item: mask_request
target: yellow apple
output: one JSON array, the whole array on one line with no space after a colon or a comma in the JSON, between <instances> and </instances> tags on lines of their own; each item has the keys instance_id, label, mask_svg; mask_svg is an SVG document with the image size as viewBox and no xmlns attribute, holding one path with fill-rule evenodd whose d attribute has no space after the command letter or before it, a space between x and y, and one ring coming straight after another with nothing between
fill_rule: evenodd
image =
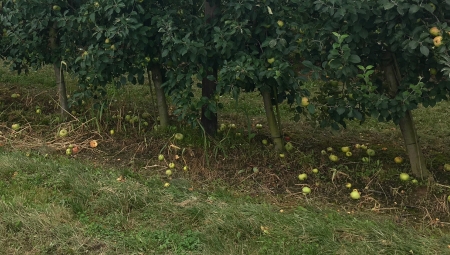
<instances>
[{"instance_id":1,"label":"yellow apple","mask_svg":"<svg viewBox=\"0 0 450 255\"><path fill-rule=\"evenodd\" d=\"M399 156L394 158L395 163L399 164L403 163L403 158Z\"/></svg>"},{"instance_id":2,"label":"yellow apple","mask_svg":"<svg viewBox=\"0 0 450 255\"><path fill-rule=\"evenodd\" d=\"M442 44L442 36L438 36L433 39L433 44L434 42L435 47L440 47Z\"/></svg>"},{"instance_id":3,"label":"yellow apple","mask_svg":"<svg viewBox=\"0 0 450 255\"><path fill-rule=\"evenodd\" d=\"M302 97L301 102L301 106L305 107L309 105L309 99L306 97Z\"/></svg>"},{"instance_id":4,"label":"yellow apple","mask_svg":"<svg viewBox=\"0 0 450 255\"><path fill-rule=\"evenodd\" d=\"M441 31L436 27L432 27L429 31L430 34L434 36L436 36L440 35Z\"/></svg>"},{"instance_id":5,"label":"yellow apple","mask_svg":"<svg viewBox=\"0 0 450 255\"><path fill-rule=\"evenodd\" d=\"M350 194L351 198L356 200L359 199L360 199L360 194L357 189L354 189Z\"/></svg>"}]
</instances>

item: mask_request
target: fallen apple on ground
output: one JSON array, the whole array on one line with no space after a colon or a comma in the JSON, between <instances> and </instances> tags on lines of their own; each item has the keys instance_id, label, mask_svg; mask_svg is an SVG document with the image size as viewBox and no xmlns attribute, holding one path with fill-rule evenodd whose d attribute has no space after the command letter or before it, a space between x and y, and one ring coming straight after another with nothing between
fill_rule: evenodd
<instances>
[{"instance_id":1,"label":"fallen apple on ground","mask_svg":"<svg viewBox=\"0 0 450 255\"><path fill-rule=\"evenodd\" d=\"M395 157L394 160L395 163L399 164L403 163L403 158L398 156L399 157Z\"/></svg>"},{"instance_id":2,"label":"fallen apple on ground","mask_svg":"<svg viewBox=\"0 0 450 255\"><path fill-rule=\"evenodd\" d=\"M176 140L180 140L179 141L183 140L184 136L184 135L180 133L176 133L174 136Z\"/></svg>"},{"instance_id":3,"label":"fallen apple on ground","mask_svg":"<svg viewBox=\"0 0 450 255\"><path fill-rule=\"evenodd\" d=\"M346 147L342 147L341 150L341 151L345 153L350 151L350 149L347 145Z\"/></svg>"},{"instance_id":4,"label":"fallen apple on ground","mask_svg":"<svg viewBox=\"0 0 450 255\"><path fill-rule=\"evenodd\" d=\"M20 124L13 124L11 127L14 131L18 131L20 128Z\"/></svg>"},{"instance_id":5,"label":"fallen apple on ground","mask_svg":"<svg viewBox=\"0 0 450 255\"><path fill-rule=\"evenodd\" d=\"M175 169L175 164L173 163L169 163L169 168L173 169L174 167Z\"/></svg>"},{"instance_id":6,"label":"fallen apple on ground","mask_svg":"<svg viewBox=\"0 0 450 255\"><path fill-rule=\"evenodd\" d=\"M169 169L170 170L166 170L165 174L168 176L171 176L172 175L172 171Z\"/></svg>"},{"instance_id":7,"label":"fallen apple on ground","mask_svg":"<svg viewBox=\"0 0 450 255\"><path fill-rule=\"evenodd\" d=\"M315 168L311 170L313 171L312 172L316 174L320 171L316 168Z\"/></svg>"},{"instance_id":8,"label":"fallen apple on ground","mask_svg":"<svg viewBox=\"0 0 450 255\"><path fill-rule=\"evenodd\" d=\"M158 157L158 159L159 161L163 161L164 159L164 155L163 154L159 154Z\"/></svg>"},{"instance_id":9,"label":"fallen apple on ground","mask_svg":"<svg viewBox=\"0 0 450 255\"><path fill-rule=\"evenodd\" d=\"M302 193L306 195L307 194L311 193L311 189L308 187L306 186L302 188Z\"/></svg>"},{"instance_id":10,"label":"fallen apple on ground","mask_svg":"<svg viewBox=\"0 0 450 255\"><path fill-rule=\"evenodd\" d=\"M307 174L303 173L298 175L298 179L301 181L303 181L307 179Z\"/></svg>"},{"instance_id":11,"label":"fallen apple on ground","mask_svg":"<svg viewBox=\"0 0 450 255\"><path fill-rule=\"evenodd\" d=\"M402 181L408 181L410 177L409 174L405 173L401 173L400 176L399 176Z\"/></svg>"},{"instance_id":12,"label":"fallen apple on ground","mask_svg":"<svg viewBox=\"0 0 450 255\"><path fill-rule=\"evenodd\" d=\"M340 159L335 155L331 154L329 157L330 160L334 162L336 162Z\"/></svg>"},{"instance_id":13,"label":"fallen apple on ground","mask_svg":"<svg viewBox=\"0 0 450 255\"><path fill-rule=\"evenodd\" d=\"M61 129L59 133L59 136L62 137L66 137L68 135L68 131L65 129Z\"/></svg>"},{"instance_id":14,"label":"fallen apple on ground","mask_svg":"<svg viewBox=\"0 0 450 255\"><path fill-rule=\"evenodd\" d=\"M360 199L360 194L357 189L354 189L350 194L351 198L355 200Z\"/></svg>"}]
</instances>

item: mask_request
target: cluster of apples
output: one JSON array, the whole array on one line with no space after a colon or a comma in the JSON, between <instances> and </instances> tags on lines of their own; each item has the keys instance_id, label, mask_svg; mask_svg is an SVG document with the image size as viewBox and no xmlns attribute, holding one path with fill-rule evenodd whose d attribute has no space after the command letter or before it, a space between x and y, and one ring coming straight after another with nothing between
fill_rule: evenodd
<instances>
[{"instance_id":1,"label":"cluster of apples","mask_svg":"<svg viewBox=\"0 0 450 255\"><path fill-rule=\"evenodd\" d=\"M174 162L170 162L167 166L168 166L168 168L165 172L168 178L171 178L174 169L176 169L176 165ZM184 139L184 135L181 133L177 133L173 135L174 139L180 141ZM159 154L158 156L158 160L161 161L165 161L165 157L163 154ZM189 169L187 165L186 164L183 168L183 171L187 172ZM164 183L164 187L166 187L166 188L170 186L170 184L171 183L168 182Z\"/></svg>"},{"instance_id":2,"label":"cluster of apples","mask_svg":"<svg viewBox=\"0 0 450 255\"><path fill-rule=\"evenodd\" d=\"M439 47L441 46L443 42L443 38L441 34L441 30L440 29L436 27L432 27L429 31L429 32L433 37L434 35L433 42L435 47Z\"/></svg>"}]
</instances>

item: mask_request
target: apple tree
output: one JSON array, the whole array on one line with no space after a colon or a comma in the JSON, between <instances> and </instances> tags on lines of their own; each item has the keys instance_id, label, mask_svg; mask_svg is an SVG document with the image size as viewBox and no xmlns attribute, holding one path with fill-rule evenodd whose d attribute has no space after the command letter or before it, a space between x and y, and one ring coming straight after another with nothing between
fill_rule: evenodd
<instances>
[{"instance_id":1,"label":"apple tree","mask_svg":"<svg viewBox=\"0 0 450 255\"><path fill-rule=\"evenodd\" d=\"M297 102L301 105L301 95L308 93L301 90L298 78L295 74L293 64L288 60L297 50L299 33L296 23L300 18L299 1L291 0L282 5L277 1L268 0L263 2L245 1L221 1L220 9L216 8L216 18L206 22L194 16L187 25L182 23L177 25L168 15L161 23L161 30L164 34L163 39L163 56L166 62L177 67L168 72L168 87L174 97L174 102L181 104L180 111L184 112L191 111L195 114L200 106L208 105L206 114L215 114L219 105L210 95L202 97L197 103L192 101L192 84L204 86L206 79L216 84L214 95L231 93L237 100L241 91L251 91L258 90L262 94L271 133L276 149L283 150L283 143L279 120L274 113L273 106L287 99L291 103ZM218 73L217 78L213 73L217 67Z\"/></svg>"},{"instance_id":2,"label":"apple tree","mask_svg":"<svg viewBox=\"0 0 450 255\"><path fill-rule=\"evenodd\" d=\"M313 19L303 25L302 47L309 50L301 51L305 66L327 82L319 88L320 92L315 100L324 114L320 118L323 126L331 125L338 129L337 123L345 127L345 119L355 119L362 122L369 116L380 121L392 121L400 126L413 173L419 178L432 178L431 173L427 170L425 161L413 121L412 111L420 105L428 107L448 98L450 90L447 70L441 59L445 59L447 50L444 40L448 39L446 19L446 12L449 8L449 1L432 0L428 2L402 0L393 2L388 0L372 1L349 1L345 0L335 1L303 1L304 8ZM443 70L443 72L436 72L432 70Z\"/></svg>"},{"instance_id":3,"label":"apple tree","mask_svg":"<svg viewBox=\"0 0 450 255\"><path fill-rule=\"evenodd\" d=\"M72 61L74 65L73 71L78 75L80 91L74 97L80 101L83 97L103 96L106 92L105 87L109 82L120 86L130 83L135 84L144 84L146 74L155 88L160 124L164 128L169 123L168 109L164 92L161 86L164 80L164 71L159 60L160 53L160 40L157 26L155 24L161 15L172 5L171 1L138 1L112 0L110 1L89 1L80 7L78 14L73 19L79 30L80 35L76 42L81 51Z\"/></svg>"},{"instance_id":4,"label":"apple tree","mask_svg":"<svg viewBox=\"0 0 450 255\"><path fill-rule=\"evenodd\" d=\"M73 23L66 21L77 12L83 1L76 0L70 1L34 0L28 1L4 1L0 18L1 23L3 30L1 55L12 70L28 73L31 70L36 70L47 64L53 65L58 89L60 107L63 118L68 111L68 105L63 72L61 67L64 63L64 56L68 54L66 50L70 45L74 47L73 42L77 34L74 31Z\"/></svg>"}]
</instances>

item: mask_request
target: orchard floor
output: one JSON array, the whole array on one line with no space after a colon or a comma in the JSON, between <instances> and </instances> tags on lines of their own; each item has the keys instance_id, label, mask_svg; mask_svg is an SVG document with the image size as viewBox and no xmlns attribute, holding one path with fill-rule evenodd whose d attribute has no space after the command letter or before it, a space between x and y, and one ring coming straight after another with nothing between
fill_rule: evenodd
<instances>
[{"instance_id":1,"label":"orchard floor","mask_svg":"<svg viewBox=\"0 0 450 255\"><path fill-rule=\"evenodd\" d=\"M410 250L417 254L444 254L449 251L450 239L448 232L450 217L447 197L450 193L450 173L444 171L443 164L449 163L449 103L441 103L431 109L420 108L413 112L428 166L437 181L432 187L420 180L418 184L401 181L398 174L409 171L408 163L396 164L393 159L398 156L407 159L398 128L390 123L380 123L370 120L363 125L351 122L347 129L336 132L319 128L306 119L296 122L291 121L292 113L287 105L280 105L285 133L295 149L281 157L272 150L261 99L256 93L243 95L238 103L224 96L220 99L226 107L219 114L221 124L235 124L236 128L225 128L216 139L205 139L200 129L190 128L173 120L174 126L164 130L154 130L155 117L149 86L128 86L118 89L110 88L101 114L94 110L94 101L90 100L72 108L74 112L65 123L59 120L56 92L50 70L45 69L27 76L16 76L0 68L0 95L1 197L0 210L6 215L0 229L8 235L1 241L11 250L6 254L43 254L82 254L123 254L134 245L134 254L247 254L294 254L300 242L305 254L396 254L407 254ZM370 162L361 162L367 156L365 150L355 148L355 144L363 144L376 151ZM32 236L23 234L24 230L43 237L41 242L29 247L25 245ZM335 163L320 152L329 148L341 159ZM362 194L360 200L352 200L349 195L354 188ZM352 156L347 158L341 150L343 146L351 146ZM77 154L65 155L70 145L78 148ZM125 120L126 115L140 117L134 124ZM69 93L76 93L74 82L69 77ZM176 164L171 176L166 175L169 163ZM313 191L305 196L301 191L306 185ZM309 176L304 182L296 177L303 172ZM183 141L174 139L174 133L183 133ZM69 130L66 138L58 135L61 129ZM51 245L51 236L62 236ZM139 227L144 221L143 217L150 219L144 227ZM16 131L10 127L20 123L20 129ZM96 148L89 145L92 140L98 141ZM262 123L263 129L256 129L256 123ZM164 160L158 160L158 154L164 154ZM221 234L227 240L220 245ZM261 144L266 138L270 145ZM21 95L16 98L10 96L16 93ZM164 189L165 182L171 185ZM69 239L72 243L64 246Z\"/></svg>"}]
</instances>

